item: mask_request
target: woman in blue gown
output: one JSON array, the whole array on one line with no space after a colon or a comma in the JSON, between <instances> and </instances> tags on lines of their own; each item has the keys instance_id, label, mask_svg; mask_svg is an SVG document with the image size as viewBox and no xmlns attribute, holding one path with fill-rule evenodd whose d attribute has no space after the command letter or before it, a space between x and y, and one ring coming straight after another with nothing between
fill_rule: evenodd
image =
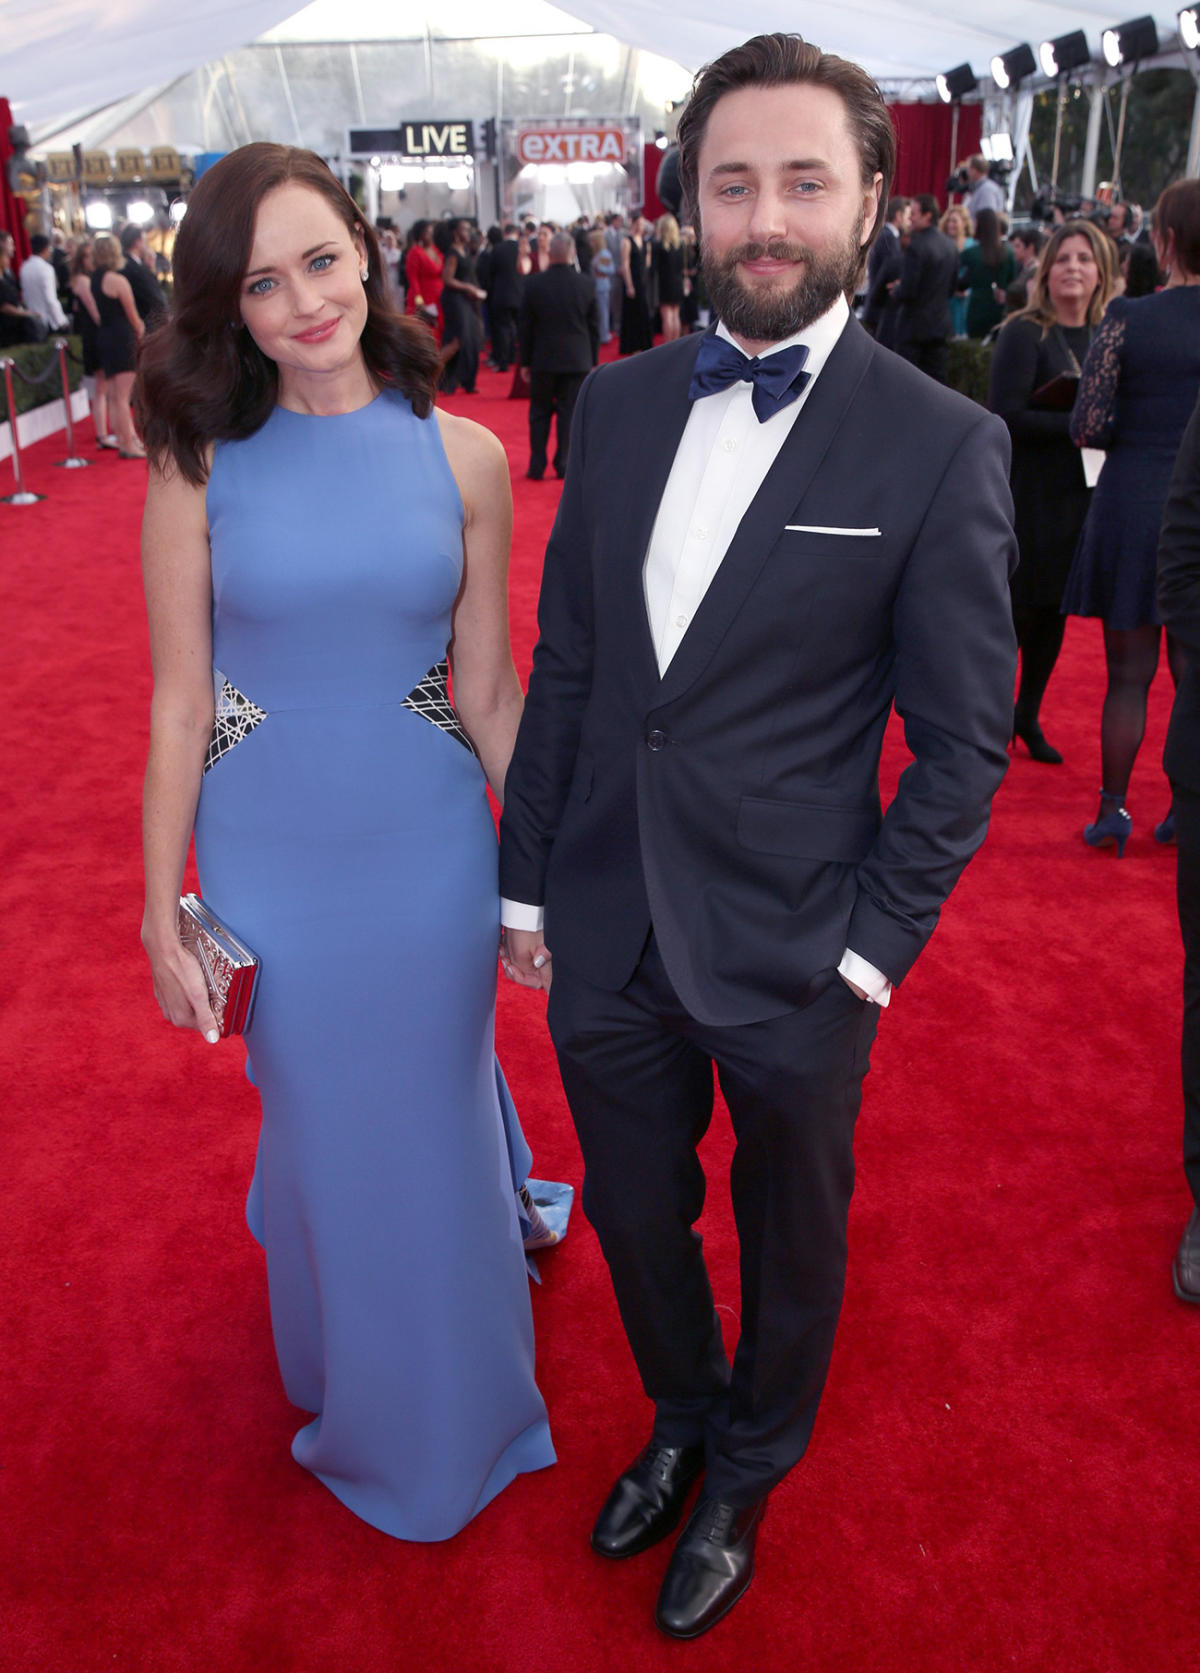
<instances>
[{"instance_id":1,"label":"woman in blue gown","mask_svg":"<svg viewBox=\"0 0 1200 1673\"><path fill-rule=\"evenodd\" d=\"M142 541L155 681L145 803L147 893L143 934L162 1011L174 1023L217 1038L198 968L177 940L174 912L191 832L206 903L260 956L263 975L246 1045L264 1116L247 1218L265 1248L273 1334L286 1393L313 1418L295 1436L292 1454L363 1519L401 1539L450 1537L516 1475L554 1462L543 1402L534 1381L532 1323L510 1151L493 1035L498 919L496 848L486 783L500 795L522 703L508 643L506 579L512 507L504 452L487 430L432 410L437 347L425 328L393 313L375 235L324 163L312 153L255 143L225 157L197 185L175 248L175 318L146 347L139 401L152 466ZM446 1184L454 1183L454 1226L445 1226Z\"/></svg>"}]
</instances>

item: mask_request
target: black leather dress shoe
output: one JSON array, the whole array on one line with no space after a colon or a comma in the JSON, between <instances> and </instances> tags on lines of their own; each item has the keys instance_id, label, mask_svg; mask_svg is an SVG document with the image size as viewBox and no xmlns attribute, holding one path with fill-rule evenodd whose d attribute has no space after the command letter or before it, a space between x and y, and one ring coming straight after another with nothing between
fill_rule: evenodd
<instances>
[{"instance_id":1,"label":"black leather dress shoe","mask_svg":"<svg viewBox=\"0 0 1200 1673\"><path fill-rule=\"evenodd\" d=\"M681 1518L689 1490L705 1466L704 1446L672 1447L653 1440L617 1480L592 1531L591 1546L600 1554L615 1559L633 1556L651 1547L674 1529Z\"/></svg>"},{"instance_id":2,"label":"black leather dress shoe","mask_svg":"<svg viewBox=\"0 0 1200 1673\"><path fill-rule=\"evenodd\" d=\"M705 1632L725 1615L745 1592L753 1576L756 1538L766 1504L765 1498L743 1509L717 1499L701 1498L677 1543L661 1587L656 1612L657 1625L672 1638L691 1639Z\"/></svg>"},{"instance_id":3,"label":"black leather dress shoe","mask_svg":"<svg viewBox=\"0 0 1200 1673\"><path fill-rule=\"evenodd\" d=\"M1200 1305L1200 1207L1193 1211L1174 1257L1172 1273L1175 1293L1181 1300Z\"/></svg>"}]
</instances>

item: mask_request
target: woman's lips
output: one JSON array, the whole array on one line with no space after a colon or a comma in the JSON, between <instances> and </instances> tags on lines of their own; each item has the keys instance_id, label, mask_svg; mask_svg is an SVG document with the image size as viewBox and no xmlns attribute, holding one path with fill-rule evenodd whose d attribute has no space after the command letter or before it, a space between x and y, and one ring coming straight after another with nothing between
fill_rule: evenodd
<instances>
[{"instance_id":1,"label":"woman's lips","mask_svg":"<svg viewBox=\"0 0 1200 1673\"><path fill-rule=\"evenodd\" d=\"M337 327L339 321L335 318L294 336L294 340L305 343L317 343L326 340Z\"/></svg>"}]
</instances>

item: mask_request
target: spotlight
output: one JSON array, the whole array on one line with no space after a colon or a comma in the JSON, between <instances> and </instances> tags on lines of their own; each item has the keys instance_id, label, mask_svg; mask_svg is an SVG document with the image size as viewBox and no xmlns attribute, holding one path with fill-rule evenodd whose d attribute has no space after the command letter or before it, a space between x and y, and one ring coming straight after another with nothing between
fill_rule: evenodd
<instances>
[{"instance_id":1,"label":"spotlight","mask_svg":"<svg viewBox=\"0 0 1200 1673\"><path fill-rule=\"evenodd\" d=\"M1040 44L1039 57L1043 72L1050 80L1065 75L1089 62L1091 56L1084 31L1078 30Z\"/></svg>"},{"instance_id":2,"label":"spotlight","mask_svg":"<svg viewBox=\"0 0 1200 1673\"><path fill-rule=\"evenodd\" d=\"M1178 14L1178 25L1180 38L1185 48L1195 51L1200 49L1200 8L1192 7L1181 10Z\"/></svg>"},{"instance_id":3,"label":"spotlight","mask_svg":"<svg viewBox=\"0 0 1200 1673\"><path fill-rule=\"evenodd\" d=\"M670 143L664 131L660 129L655 131L654 142L655 146L660 150L665 151Z\"/></svg>"},{"instance_id":4,"label":"spotlight","mask_svg":"<svg viewBox=\"0 0 1200 1673\"><path fill-rule=\"evenodd\" d=\"M110 205L104 200L92 199L85 205L85 221L89 229L98 232L106 232L111 230L113 223L113 213Z\"/></svg>"},{"instance_id":5,"label":"spotlight","mask_svg":"<svg viewBox=\"0 0 1200 1673\"><path fill-rule=\"evenodd\" d=\"M187 211L186 201L182 199L176 199L170 204L169 216L173 225L178 226L183 220Z\"/></svg>"},{"instance_id":6,"label":"spotlight","mask_svg":"<svg viewBox=\"0 0 1200 1673\"><path fill-rule=\"evenodd\" d=\"M1011 133L1005 131L998 131L990 136L984 136L981 140L981 152L987 161L999 163L1012 163L1014 156Z\"/></svg>"},{"instance_id":7,"label":"spotlight","mask_svg":"<svg viewBox=\"0 0 1200 1673\"><path fill-rule=\"evenodd\" d=\"M1147 15L1130 21L1104 31L1102 35L1102 49L1105 60L1113 69L1123 63L1138 62L1157 53L1159 42L1157 28L1153 18Z\"/></svg>"},{"instance_id":8,"label":"spotlight","mask_svg":"<svg viewBox=\"0 0 1200 1673\"><path fill-rule=\"evenodd\" d=\"M991 75L997 86L1003 91L1036 72L1037 61L1029 43L1021 43L1005 53L993 57L991 61Z\"/></svg>"},{"instance_id":9,"label":"spotlight","mask_svg":"<svg viewBox=\"0 0 1200 1673\"><path fill-rule=\"evenodd\" d=\"M973 72L969 63L965 63L935 77L935 84L939 96L946 104L961 100L965 95L975 91L978 85L978 79Z\"/></svg>"},{"instance_id":10,"label":"spotlight","mask_svg":"<svg viewBox=\"0 0 1200 1673\"><path fill-rule=\"evenodd\" d=\"M150 223L154 219L155 211L151 204L143 200L136 200L128 203L126 209L126 218L135 225L144 226Z\"/></svg>"}]
</instances>

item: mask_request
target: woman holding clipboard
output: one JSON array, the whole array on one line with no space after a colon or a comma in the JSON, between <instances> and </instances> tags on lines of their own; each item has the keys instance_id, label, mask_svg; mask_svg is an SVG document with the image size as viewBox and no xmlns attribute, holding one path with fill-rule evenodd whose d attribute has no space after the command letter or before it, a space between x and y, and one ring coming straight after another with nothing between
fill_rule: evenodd
<instances>
[{"instance_id":1,"label":"woman holding clipboard","mask_svg":"<svg viewBox=\"0 0 1200 1673\"><path fill-rule=\"evenodd\" d=\"M1114 266L1108 238L1088 221L1072 220L1057 228L1044 248L1031 287L1030 305L1005 323L996 342L990 372L988 406L1007 422L1013 441L1011 476L1020 561L1011 583L1014 623L1020 649L1020 679L1014 717L1014 742L1021 738L1034 761L1060 764L1063 756L1046 740L1039 722L1040 706L1063 640L1062 596L1075 548L1091 499L1080 453L1070 438L1070 417L1084 359L1114 287Z\"/></svg>"}]
</instances>

